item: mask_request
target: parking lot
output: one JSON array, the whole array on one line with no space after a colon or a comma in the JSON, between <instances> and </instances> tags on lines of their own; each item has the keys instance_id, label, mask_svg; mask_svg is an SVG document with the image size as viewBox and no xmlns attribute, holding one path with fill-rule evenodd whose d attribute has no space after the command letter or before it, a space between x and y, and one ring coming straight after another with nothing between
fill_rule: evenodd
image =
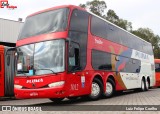
<instances>
[{"instance_id":1,"label":"parking lot","mask_svg":"<svg viewBox=\"0 0 160 114\"><path fill-rule=\"evenodd\" d=\"M51 105L60 105L58 104L64 105L62 104L69 105L160 105L160 88L153 88L155 89L150 89L150 90L145 92L129 91L121 93L117 93L116 95L111 98L103 99L105 98L100 99L96 101L90 101L86 99L82 99L80 98L76 100L72 100L64 99L61 103L57 104L53 102L48 99L21 99L15 100L17 99L4 98L0 98L0 104L3 105L38 105L42 106Z\"/></svg>"}]
</instances>

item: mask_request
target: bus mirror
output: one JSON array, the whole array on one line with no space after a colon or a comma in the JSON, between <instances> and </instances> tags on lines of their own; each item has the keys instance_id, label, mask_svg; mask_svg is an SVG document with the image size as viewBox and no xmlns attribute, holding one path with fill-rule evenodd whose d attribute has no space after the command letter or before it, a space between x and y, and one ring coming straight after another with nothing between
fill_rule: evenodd
<instances>
[{"instance_id":1,"label":"bus mirror","mask_svg":"<svg viewBox=\"0 0 160 114\"><path fill-rule=\"evenodd\" d=\"M16 48L9 48L9 50L8 48L5 54L5 55L9 55L9 52L12 51L16 52Z\"/></svg>"},{"instance_id":2,"label":"bus mirror","mask_svg":"<svg viewBox=\"0 0 160 114\"><path fill-rule=\"evenodd\" d=\"M69 57L74 57L74 47L70 38L67 38L66 41L68 42L69 48Z\"/></svg>"}]
</instances>

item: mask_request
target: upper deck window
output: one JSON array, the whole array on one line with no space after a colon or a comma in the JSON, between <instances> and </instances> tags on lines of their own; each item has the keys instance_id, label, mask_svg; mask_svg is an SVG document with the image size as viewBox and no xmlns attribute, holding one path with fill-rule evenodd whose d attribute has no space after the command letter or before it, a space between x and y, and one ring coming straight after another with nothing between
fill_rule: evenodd
<instances>
[{"instance_id":1,"label":"upper deck window","mask_svg":"<svg viewBox=\"0 0 160 114\"><path fill-rule=\"evenodd\" d=\"M71 31L86 32L87 34L88 30L88 22L89 14L87 12L75 9L75 11L74 9L71 17L70 28Z\"/></svg>"},{"instance_id":2,"label":"upper deck window","mask_svg":"<svg viewBox=\"0 0 160 114\"><path fill-rule=\"evenodd\" d=\"M27 18L23 27L19 36L18 40L23 39L29 37L38 35L52 32L65 31L67 26L68 16L69 9L67 8L61 8L63 9L58 9L42 13L32 16Z\"/></svg>"},{"instance_id":3,"label":"upper deck window","mask_svg":"<svg viewBox=\"0 0 160 114\"><path fill-rule=\"evenodd\" d=\"M110 23L99 18L95 16L92 16L91 21L91 33L96 36L103 38L110 41L127 47L133 49L140 51L147 54L153 55L152 45L149 43L148 43L141 39L125 31L114 25L110 24Z\"/></svg>"}]
</instances>

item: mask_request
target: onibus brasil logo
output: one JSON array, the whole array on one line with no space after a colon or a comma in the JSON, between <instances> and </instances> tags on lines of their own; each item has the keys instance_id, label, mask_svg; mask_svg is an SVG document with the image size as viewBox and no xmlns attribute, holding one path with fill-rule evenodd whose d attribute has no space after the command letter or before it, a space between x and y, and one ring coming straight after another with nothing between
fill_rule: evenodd
<instances>
[{"instance_id":1,"label":"onibus brasil logo","mask_svg":"<svg viewBox=\"0 0 160 114\"><path fill-rule=\"evenodd\" d=\"M13 9L17 8L17 6L11 5L9 4L8 0L0 0L0 8L4 8Z\"/></svg>"}]
</instances>

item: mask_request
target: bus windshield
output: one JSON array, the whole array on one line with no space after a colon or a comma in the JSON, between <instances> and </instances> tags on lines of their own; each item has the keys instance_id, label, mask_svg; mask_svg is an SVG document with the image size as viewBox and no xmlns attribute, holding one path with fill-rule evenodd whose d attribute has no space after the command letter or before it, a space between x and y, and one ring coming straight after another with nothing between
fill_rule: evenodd
<instances>
[{"instance_id":1,"label":"bus windshield","mask_svg":"<svg viewBox=\"0 0 160 114\"><path fill-rule=\"evenodd\" d=\"M23 46L17 48L17 76L26 76L39 75L55 73L55 74L58 72L63 72L65 69L64 61L65 55L64 57L65 49L65 40L51 40L53 41L38 42L40 43L31 44Z\"/></svg>"},{"instance_id":2,"label":"bus windshield","mask_svg":"<svg viewBox=\"0 0 160 114\"><path fill-rule=\"evenodd\" d=\"M18 40L38 35L52 32L65 31L65 30L67 27L68 15L69 9L67 8L61 8L63 9L58 9L42 13L32 16L27 18L22 29L20 34Z\"/></svg>"}]
</instances>

